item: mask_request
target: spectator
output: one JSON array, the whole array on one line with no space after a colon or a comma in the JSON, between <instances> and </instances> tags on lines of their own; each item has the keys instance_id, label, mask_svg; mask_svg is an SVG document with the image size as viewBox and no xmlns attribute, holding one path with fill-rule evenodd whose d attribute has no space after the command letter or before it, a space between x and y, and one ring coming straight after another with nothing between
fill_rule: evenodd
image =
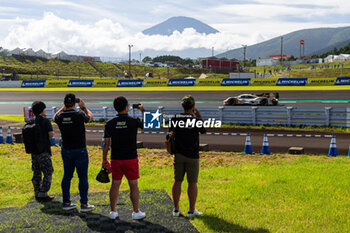
<instances>
[{"instance_id":1,"label":"spectator","mask_svg":"<svg viewBox=\"0 0 350 233\"><path fill-rule=\"evenodd\" d=\"M52 178L52 175L54 171L52 164L51 155L51 147L50 138L54 137L54 132L50 121L46 117L46 104L40 101L35 101L32 105L32 110L35 116L35 123L40 131L38 137L38 142L41 146L36 146L43 152L36 154L31 154L33 175L32 181L34 188L35 197L37 201L51 201L55 197L51 195L48 195L48 191L50 190Z\"/></svg>"},{"instance_id":2,"label":"spectator","mask_svg":"<svg viewBox=\"0 0 350 233\"><path fill-rule=\"evenodd\" d=\"M79 179L79 188L81 208L81 212L88 212L94 209L93 205L88 204L88 165L89 161L87 149L86 148L85 123L91 122L93 118L91 111L87 109L83 100L76 98L74 94L67 94L64 99L64 106L52 117L59 127L62 137L62 148L61 152L63 161L64 170L64 174L61 185L62 186L63 202L62 209L67 210L75 209L78 206L70 201L70 186L74 171L76 168ZM80 111L75 111L75 103L79 103Z\"/></svg>"},{"instance_id":3,"label":"spectator","mask_svg":"<svg viewBox=\"0 0 350 233\"><path fill-rule=\"evenodd\" d=\"M102 166L104 167L108 166L107 155L111 145L111 160L112 182L110 190L110 219L115 219L118 217L118 213L116 209L116 206L119 194L119 188L121 184L123 175L127 178L130 190L130 198L133 206L132 219L137 220L145 218L146 214L139 210L139 191L138 187L139 169L137 150L137 129L143 127L141 119L134 119L128 115L128 102L126 98L121 96L114 100L113 106L118 113L116 117L106 122L105 129L103 151L103 159ZM143 112L144 110L143 106L141 103L138 108Z\"/></svg>"},{"instance_id":4,"label":"spectator","mask_svg":"<svg viewBox=\"0 0 350 233\"><path fill-rule=\"evenodd\" d=\"M188 216L192 217L196 215L202 215L202 213L196 210L195 206L197 197L198 190L197 186L199 171L199 133L203 134L207 131L203 127L199 128L195 127L189 128L185 127L181 128L178 123L176 128L172 127L169 129L175 134L175 145L174 166L174 182L172 188L172 192L174 207L173 216L177 217L180 216L179 204L181 192L181 187L185 172L187 175L189 204ZM191 121L194 119L197 121L202 121L201 116L199 111L195 107L195 99L191 96L185 96L182 100L183 113L177 115L175 118L171 119L172 122L181 121Z\"/></svg>"}]
</instances>

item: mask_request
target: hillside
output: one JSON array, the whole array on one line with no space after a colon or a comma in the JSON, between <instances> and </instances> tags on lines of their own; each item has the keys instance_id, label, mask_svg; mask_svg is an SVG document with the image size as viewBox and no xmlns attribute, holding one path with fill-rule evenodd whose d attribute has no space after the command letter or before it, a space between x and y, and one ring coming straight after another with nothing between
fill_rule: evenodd
<instances>
[{"instance_id":1,"label":"hillside","mask_svg":"<svg viewBox=\"0 0 350 233\"><path fill-rule=\"evenodd\" d=\"M344 46L349 42L350 36L350 27L340 27L338 28L326 28L306 29L297 31L284 35L283 36L283 53L296 57L300 57L300 40L305 40L305 56L310 56L316 54L320 54L326 52L335 47L340 48ZM281 53L281 37L277 37L267 41L253 45L247 47L247 52L246 59L268 58L270 55L279 54ZM243 61L243 51L242 47L237 49L231 50L217 55L217 57L225 57L230 59L235 58Z\"/></svg>"}]
</instances>

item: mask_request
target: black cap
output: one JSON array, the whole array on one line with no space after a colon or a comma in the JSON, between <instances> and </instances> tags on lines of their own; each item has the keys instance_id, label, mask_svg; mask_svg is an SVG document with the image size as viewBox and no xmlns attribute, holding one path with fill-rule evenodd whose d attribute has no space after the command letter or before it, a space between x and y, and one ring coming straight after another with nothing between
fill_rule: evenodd
<instances>
[{"instance_id":1,"label":"black cap","mask_svg":"<svg viewBox=\"0 0 350 233\"><path fill-rule=\"evenodd\" d=\"M70 93L68 95L67 93L64 99L64 103L75 103L76 98L74 94Z\"/></svg>"},{"instance_id":2,"label":"black cap","mask_svg":"<svg viewBox=\"0 0 350 233\"><path fill-rule=\"evenodd\" d=\"M44 103L40 101L35 101L34 103L33 101L32 108L33 114L36 116L40 115L44 110L46 107L45 103Z\"/></svg>"}]
</instances>

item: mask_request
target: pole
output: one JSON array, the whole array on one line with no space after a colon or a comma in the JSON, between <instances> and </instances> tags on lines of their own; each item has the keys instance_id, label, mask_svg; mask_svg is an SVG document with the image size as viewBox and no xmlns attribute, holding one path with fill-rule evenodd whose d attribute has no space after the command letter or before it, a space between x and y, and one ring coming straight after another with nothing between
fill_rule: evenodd
<instances>
[{"instance_id":1,"label":"pole","mask_svg":"<svg viewBox=\"0 0 350 233\"><path fill-rule=\"evenodd\" d=\"M214 57L214 47L212 47L212 57Z\"/></svg>"},{"instance_id":2,"label":"pole","mask_svg":"<svg viewBox=\"0 0 350 233\"><path fill-rule=\"evenodd\" d=\"M283 70L283 37L281 37L281 64L280 62L281 66L281 70Z\"/></svg>"},{"instance_id":3,"label":"pole","mask_svg":"<svg viewBox=\"0 0 350 233\"><path fill-rule=\"evenodd\" d=\"M244 57L243 62L243 67L245 68L246 55L247 45L242 45L243 47L243 53Z\"/></svg>"},{"instance_id":4,"label":"pole","mask_svg":"<svg viewBox=\"0 0 350 233\"><path fill-rule=\"evenodd\" d=\"M129 74L129 80L131 77L131 47L133 47L133 45L128 45L129 49L129 69L128 74L129 72L128 76Z\"/></svg>"},{"instance_id":5,"label":"pole","mask_svg":"<svg viewBox=\"0 0 350 233\"><path fill-rule=\"evenodd\" d=\"M139 59L141 65L141 54L143 53L138 54L140 55L140 61Z\"/></svg>"}]
</instances>

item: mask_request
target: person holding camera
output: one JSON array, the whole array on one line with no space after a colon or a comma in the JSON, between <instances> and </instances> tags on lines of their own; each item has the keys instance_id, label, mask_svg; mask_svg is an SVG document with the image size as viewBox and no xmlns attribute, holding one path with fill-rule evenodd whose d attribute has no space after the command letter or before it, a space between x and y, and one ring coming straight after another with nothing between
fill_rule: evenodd
<instances>
[{"instance_id":1,"label":"person holding camera","mask_svg":"<svg viewBox=\"0 0 350 233\"><path fill-rule=\"evenodd\" d=\"M172 188L172 192L174 207L173 214L174 218L180 216L179 204L181 193L181 187L185 172L187 175L188 187L187 194L188 192L189 204L188 217L193 217L198 215L202 215L202 213L196 210L195 206L197 197L198 190L197 186L199 171L199 133L204 134L207 130L203 127L197 127L195 122L194 127L180 127L180 124L171 124L177 127L171 127L170 130L175 136L174 174L174 182ZM172 122L183 122L185 126L187 121L203 121L200 113L195 106L195 99L191 96L185 96L182 100L183 113L175 115L177 116L171 119Z\"/></svg>"},{"instance_id":2,"label":"person holding camera","mask_svg":"<svg viewBox=\"0 0 350 233\"><path fill-rule=\"evenodd\" d=\"M61 185L62 189L63 199L62 209L66 210L70 210L74 209L78 206L70 201L70 186L74 171L76 168L79 179L79 188L81 207L80 212L88 212L94 209L93 205L88 204L88 190L89 186L88 181L88 166L89 162L88 153L86 147L85 123L91 122L93 118L92 112L87 109L83 100L76 98L74 94L67 94L64 99L64 106L55 114L53 118L60 130L62 138L62 149L61 151L64 169L64 174ZM79 112L74 108L77 103L80 108Z\"/></svg>"},{"instance_id":3,"label":"person holding camera","mask_svg":"<svg viewBox=\"0 0 350 233\"><path fill-rule=\"evenodd\" d=\"M138 128L143 128L143 122L138 118L133 118L128 115L129 105L127 99L122 96L115 98L113 104L115 109L118 113L116 117L108 121L105 126L104 135L103 156L102 167L107 167L109 164L107 159L107 155L111 145L111 160L112 182L110 190L110 219L115 219L118 217L118 213L116 209L116 206L119 194L119 188L122 181L123 175L125 175L128 181L130 189L130 197L133 208L132 219L137 220L145 218L146 214L139 210L139 191L138 187L139 169L137 150L137 134ZM145 112L142 104L133 105L134 108L138 108L141 112Z\"/></svg>"}]
</instances>

